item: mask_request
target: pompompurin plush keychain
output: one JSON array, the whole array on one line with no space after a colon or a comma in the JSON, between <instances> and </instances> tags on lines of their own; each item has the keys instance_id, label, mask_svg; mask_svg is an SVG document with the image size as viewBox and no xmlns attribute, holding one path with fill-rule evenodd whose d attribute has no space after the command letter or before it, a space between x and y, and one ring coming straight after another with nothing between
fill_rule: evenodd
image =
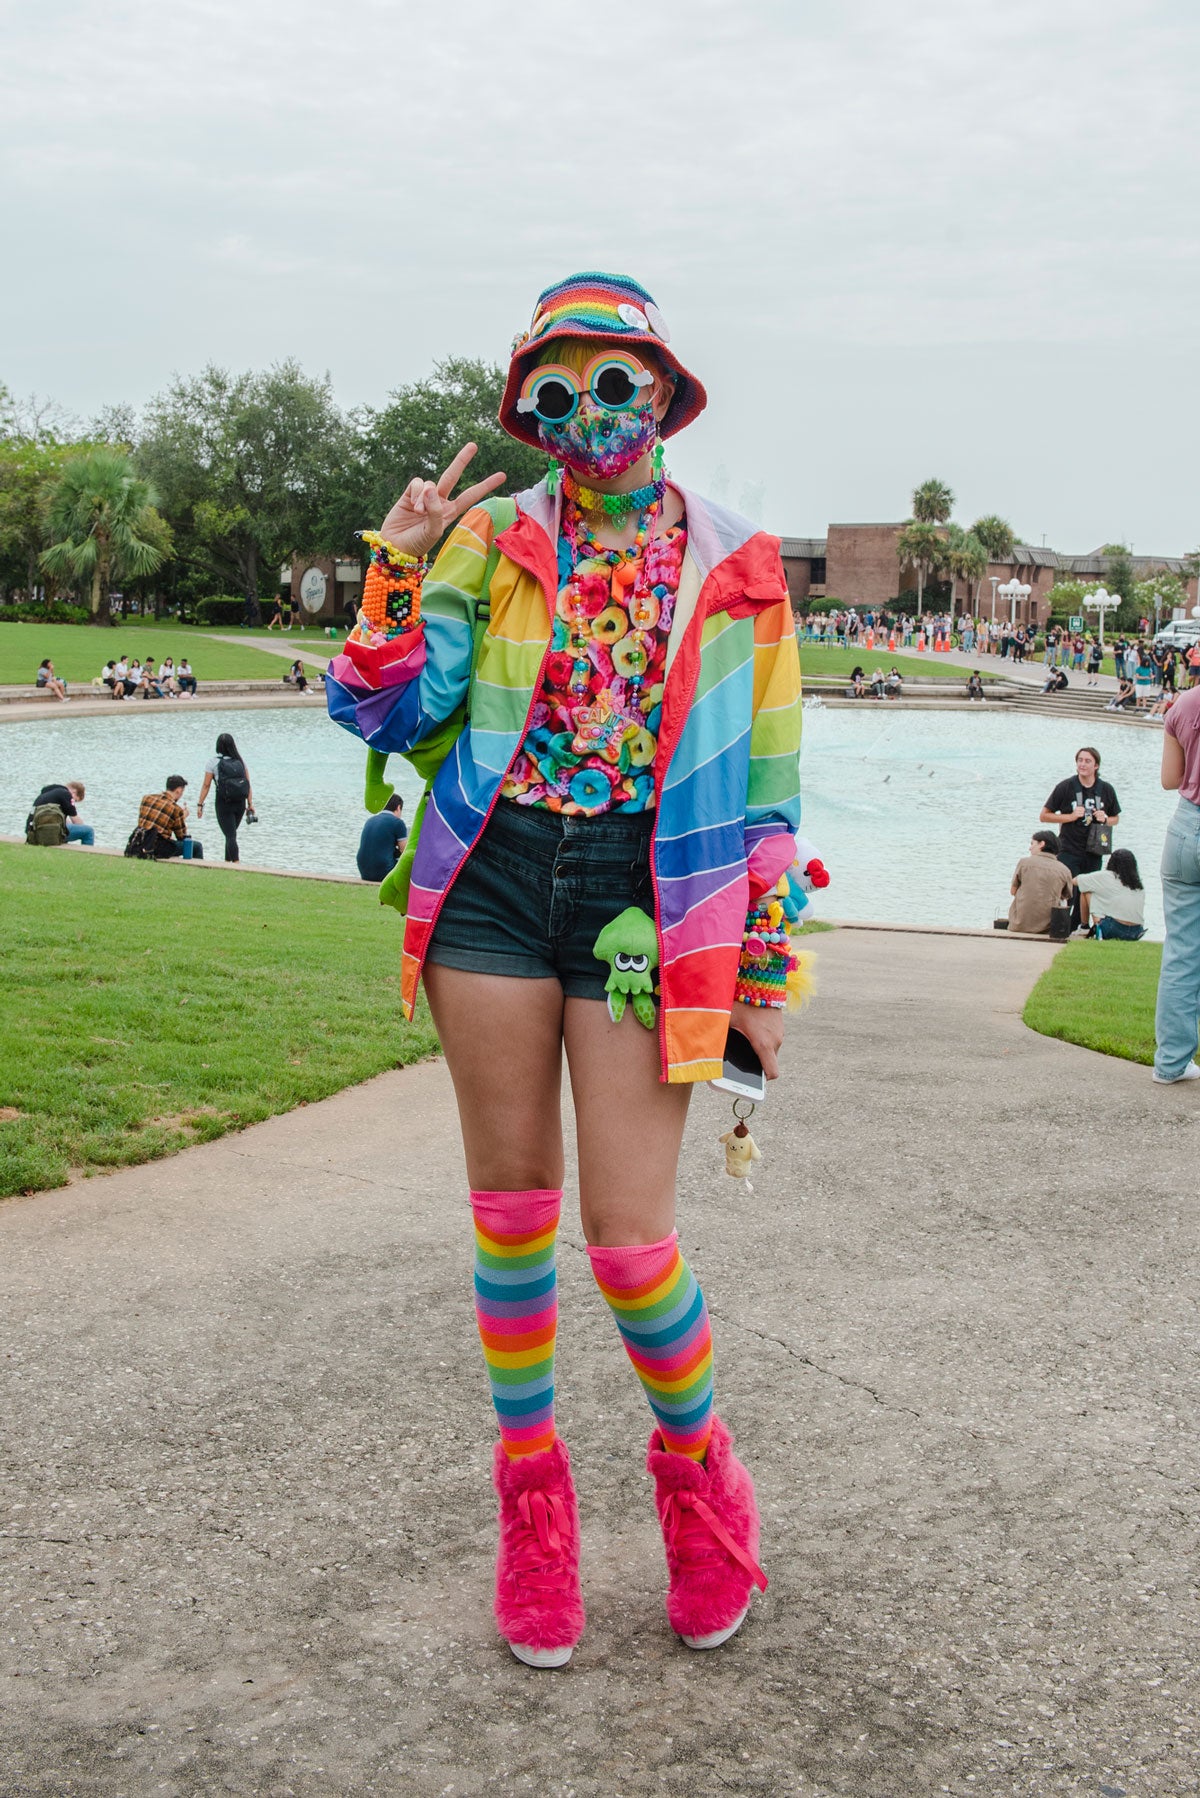
<instances>
[{"instance_id":1,"label":"pompompurin plush keychain","mask_svg":"<svg viewBox=\"0 0 1200 1798\"><path fill-rule=\"evenodd\" d=\"M755 1107L754 1102L747 1099L736 1099L733 1104L735 1123L733 1129L723 1134L719 1139L725 1150L725 1164L727 1176L745 1180L748 1193L754 1192L748 1176L753 1162L763 1159L750 1131L746 1119L754 1114ZM747 1106L748 1110L739 1110L739 1106Z\"/></svg>"},{"instance_id":2,"label":"pompompurin plush keychain","mask_svg":"<svg viewBox=\"0 0 1200 1798\"><path fill-rule=\"evenodd\" d=\"M739 989L750 1004L778 1004L781 996L788 1009L799 1008L813 995L813 954L792 949L789 931L799 923L806 900L799 896L828 884L829 877L809 841L799 840L800 859L756 905L749 914L739 967ZM742 1097L734 1100L735 1127L718 1137L725 1150L726 1174L746 1181L747 1192L754 1192L748 1176L753 1162L763 1159L745 1120L756 1110L753 1099Z\"/></svg>"}]
</instances>

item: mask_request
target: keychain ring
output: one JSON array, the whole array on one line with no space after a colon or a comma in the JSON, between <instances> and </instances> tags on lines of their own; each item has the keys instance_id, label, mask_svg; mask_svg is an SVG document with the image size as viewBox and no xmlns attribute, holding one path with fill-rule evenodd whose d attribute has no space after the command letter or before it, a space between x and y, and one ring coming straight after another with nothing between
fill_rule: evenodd
<instances>
[{"instance_id":1,"label":"keychain ring","mask_svg":"<svg viewBox=\"0 0 1200 1798\"><path fill-rule=\"evenodd\" d=\"M735 1118L740 1122L744 1122L753 1115L756 1109L756 1103L752 1100L742 1097L734 1099L732 1108ZM739 1106L747 1106L749 1110L739 1110Z\"/></svg>"}]
</instances>

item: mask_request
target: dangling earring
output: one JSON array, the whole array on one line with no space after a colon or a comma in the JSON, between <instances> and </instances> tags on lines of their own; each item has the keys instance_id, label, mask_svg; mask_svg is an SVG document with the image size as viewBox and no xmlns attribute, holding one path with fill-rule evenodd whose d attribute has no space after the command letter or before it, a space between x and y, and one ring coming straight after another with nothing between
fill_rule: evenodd
<instances>
[{"instance_id":1,"label":"dangling earring","mask_svg":"<svg viewBox=\"0 0 1200 1798\"><path fill-rule=\"evenodd\" d=\"M655 443L652 461L652 478L657 481L662 475L665 456L665 448L662 438L658 437Z\"/></svg>"},{"instance_id":2,"label":"dangling earring","mask_svg":"<svg viewBox=\"0 0 1200 1798\"><path fill-rule=\"evenodd\" d=\"M560 464L552 457L548 462L546 478L546 486L548 495L552 497L557 494L559 484Z\"/></svg>"}]
</instances>

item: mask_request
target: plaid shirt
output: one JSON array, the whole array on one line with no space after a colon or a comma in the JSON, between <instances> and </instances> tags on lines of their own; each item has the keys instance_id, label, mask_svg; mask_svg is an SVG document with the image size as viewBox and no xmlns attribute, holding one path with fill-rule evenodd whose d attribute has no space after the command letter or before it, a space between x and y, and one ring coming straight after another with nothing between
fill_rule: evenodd
<instances>
[{"instance_id":1,"label":"plaid shirt","mask_svg":"<svg viewBox=\"0 0 1200 1798\"><path fill-rule=\"evenodd\" d=\"M144 796L141 802L138 819L139 828L156 831L164 837L172 836L181 839L188 833L183 813L179 805L171 795L164 791Z\"/></svg>"}]
</instances>

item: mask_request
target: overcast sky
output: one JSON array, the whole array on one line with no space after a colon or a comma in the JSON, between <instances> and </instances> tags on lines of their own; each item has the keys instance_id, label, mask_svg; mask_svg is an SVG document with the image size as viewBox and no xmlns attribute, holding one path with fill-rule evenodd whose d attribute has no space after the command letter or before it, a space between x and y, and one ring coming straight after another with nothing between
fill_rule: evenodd
<instances>
[{"instance_id":1,"label":"overcast sky","mask_svg":"<svg viewBox=\"0 0 1200 1798\"><path fill-rule=\"evenodd\" d=\"M6 276L0 301L0 379L16 392L51 395L83 418L107 403L141 403L177 371L261 366L288 355L330 377L343 404L374 401L452 352L503 359L542 286L581 266L629 271L655 294L679 354L708 384L709 412L671 445L673 471L788 534L823 535L827 521L903 519L914 483L935 474L956 490L960 520L998 510L1030 541L1077 552L1123 537L1140 552L1180 553L1200 543L1196 326L1200 190L1200 11L1193 0L861 0L815 5L799 0L611 0L587 6L499 0L155 0L19 0L3 7L0 113Z\"/></svg>"}]
</instances>

